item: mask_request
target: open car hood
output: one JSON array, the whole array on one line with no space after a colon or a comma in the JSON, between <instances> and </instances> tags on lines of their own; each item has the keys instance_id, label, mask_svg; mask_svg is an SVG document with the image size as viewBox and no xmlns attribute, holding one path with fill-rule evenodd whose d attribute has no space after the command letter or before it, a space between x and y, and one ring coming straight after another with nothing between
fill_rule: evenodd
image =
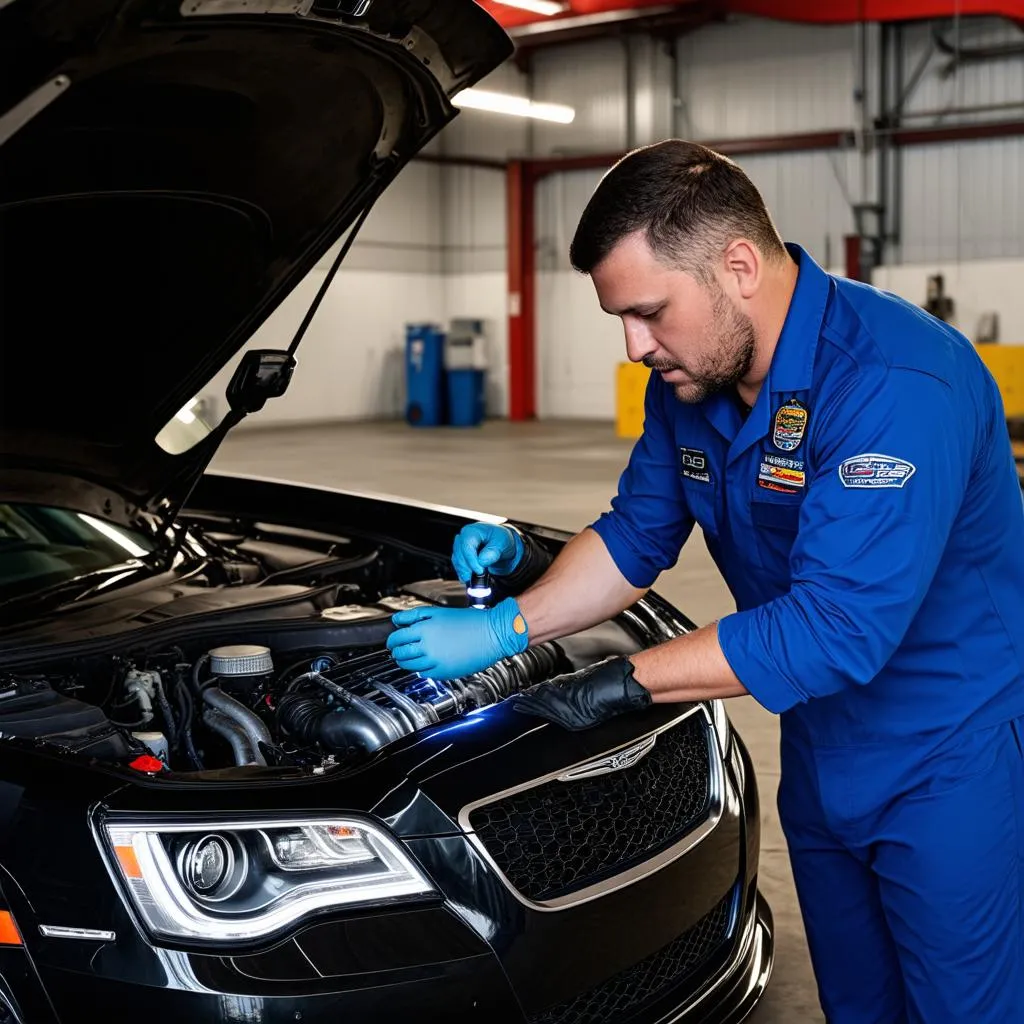
<instances>
[{"instance_id":1,"label":"open car hood","mask_svg":"<svg viewBox=\"0 0 1024 1024\"><path fill-rule=\"evenodd\" d=\"M10 0L0 7L0 448L6 500L45 501L153 530L166 528L215 450L223 430L177 457L164 452L154 440L164 426L238 350L315 263L387 186L407 161L456 114L449 97L482 77L508 57L512 43L472 0Z\"/></svg>"}]
</instances>

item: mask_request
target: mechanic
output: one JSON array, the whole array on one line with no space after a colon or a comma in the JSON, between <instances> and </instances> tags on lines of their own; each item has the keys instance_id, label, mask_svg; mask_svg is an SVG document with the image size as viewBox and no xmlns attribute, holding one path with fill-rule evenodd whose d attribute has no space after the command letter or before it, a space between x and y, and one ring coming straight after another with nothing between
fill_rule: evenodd
<instances>
[{"instance_id":1,"label":"mechanic","mask_svg":"<svg viewBox=\"0 0 1024 1024\"><path fill-rule=\"evenodd\" d=\"M1009 1024L1024 1019L1024 509L998 389L966 337L913 305L865 285L829 276L797 245L783 244L757 190L738 165L703 147L676 139L630 153L603 178L582 216L570 250L573 266L591 277L603 310L622 319L628 357L651 368L642 430L609 511L571 540L549 566L538 544L506 526L470 525L456 538L454 563L461 578L485 567L514 586L543 571L539 580L488 610L423 608L398 613L389 643L399 664L437 679L462 676L535 644L590 627L634 603L675 560L696 521L736 601L737 612L667 643L544 683L513 699L516 709L577 730L658 701L694 701L748 694L782 719L782 771L778 800L823 1009L830 1024Z\"/></svg>"}]
</instances>

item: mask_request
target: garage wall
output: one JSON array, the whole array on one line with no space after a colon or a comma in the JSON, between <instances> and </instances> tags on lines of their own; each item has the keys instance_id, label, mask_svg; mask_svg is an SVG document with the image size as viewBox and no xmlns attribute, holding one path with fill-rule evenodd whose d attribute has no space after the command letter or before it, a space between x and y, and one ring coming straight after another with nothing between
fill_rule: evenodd
<instances>
[{"instance_id":1,"label":"garage wall","mask_svg":"<svg viewBox=\"0 0 1024 1024\"><path fill-rule=\"evenodd\" d=\"M804 26L740 17L667 43L642 37L602 40L536 51L529 78L509 63L480 86L574 105L578 116L568 127L466 110L434 142L431 153L502 161L516 157L613 153L673 135L713 139L855 127L874 114L880 33L877 26ZM415 162L381 200L346 262L299 352L301 365L289 394L251 420L257 423L401 415L401 352L405 322L467 316L484 320L491 362L489 412L501 415L507 410L507 333L505 183L502 171ZM945 267L948 288L963 306L969 333L976 310L1001 309L1005 337L1024 333L1014 326L1020 306L1012 279L1024 255L1024 138L903 149L898 193L902 231L886 258L906 269L886 268L882 283L919 302L926 275ZM619 325L598 310L589 281L571 272L566 254L575 224L600 174L580 172L545 178L537 195L538 401L541 416L611 417L615 365L623 357ZM784 236L801 242L826 266L842 263L842 237L855 229L851 205L876 198L876 156L852 150L749 156L739 160L763 192ZM968 64L953 75L942 74L946 58L932 53L905 108L906 126L1024 116L1024 60ZM327 258L253 339L253 346L285 346L330 262ZM960 22L960 45L966 48L1017 41L1020 33L994 18ZM907 76L931 50L932 25L904 25L901 46ZM855 91L862 62L869 86L863 111ZM991 107L973 114L936 115L955 106ZM226 370L207 392L219 396L229 374ZM974 271L964 261L982 260Z\"/></svg>"},{"instance_id":2,"label":"garage wall","mask_svg":"<svg viewBox=\"0 0 1024 1024\"><path fill-rule=\"evenodd\" d=\"M978 327L983 314L993 311L999 312L999 342L1007 344L1024 344L1024 301L1021 297L1021 284L1024 279L1024 259L1007 259L955 262L936 261L877 268L872 275L872 283L885 290L893 292L917 304L924 304L928 276L943 274L946 294L953 298L955 306L952 322L972 340L977 340Z\"/></svg>"},{"instance_id":3,"label":"garage wall","mask_svg":"<svg viewBox=\"0 0 1024 1024\"><path fill-rule=\"evenodd\" d=\"M375 206L314 318L297 352L298 366L286 396L268 403L261 412L247 418L242 427L340 419L396 417L404 407L402 368L405 322L445 321L443 220L441 203L443 167L433 163L412 162ZM341 245L330 251L255 334L246 348L287 348ZM241 353L204 390L201 397L217 418L226 411L223 393Z\"/></svg>"},{"instance_id":4,"label":"garage wall","mask_svg":"<svg viewBox=\"0 0 1024 1024\"><path fill-rule=\"evenodd\" d=\"M444 302L447 318L465 317L483 320L488 356L487 413L492 416L506 416L508 410L507 247L506 176L502 170L445 165L442 175L442 209L444 248ZM466 109L441 133L439 140L444 157L469 156L502 163L529 155L531 144L531 127L528 121ZM510 62L482 81L477 88L521 95L529 95L530 81Z\"/></svg>"},{"instance_id":5,"label":"garage wall","mask_svg":"<svg viewBox=\"0 0 1024 1024\"><path fill-rule=\"evenodd\" d=\"M686 35L675 42L675 61L656 45L629 69L623 42L608 40L539 52L534 60L536 98L577 106L576 122L569 126L539 126L533 136L535 156L613 153L669 135L716 140L827 130L855 131L877 115L881 33L878 26L808 26L739 17ZM902 236L886 255L906 269L888 268L883 286L922 302L926 275L946 269L947 286L962 305L964 330L973 334L980 312L998 308L1006 341L1017 335L1016 321L1024 312L1010 284L1017 264L996 259L1024 255L1024 138L904 148L900 189ZM590 282L572 273L566 254L578 218L601 173L577 172L555 175L541 182L537 205L538 283L538 403L541 416L612 417L615 365L624 357L620 326L598 310ZM853 149L758 155L737 158L761 190L784 238L802 243L820 263L837 270L843 265L843 237L855 231L854 205L877 201L877 153ZM943 75L944 58L933 53L905 107L906 126L1004 118L1024 114L1024 60L968 65L955 75ZM961 22L961 47L1020 41L1020 33L994 18ZM907 77L930 48L931 25L905 27L901 43ZM994 109L975 114L934 116L935 109L992 105ZM627 103L627 86L631 74L635 91L631 110ZM856 87L862 76L868 87L861 101Z\"/></svg>"}]
</instances>

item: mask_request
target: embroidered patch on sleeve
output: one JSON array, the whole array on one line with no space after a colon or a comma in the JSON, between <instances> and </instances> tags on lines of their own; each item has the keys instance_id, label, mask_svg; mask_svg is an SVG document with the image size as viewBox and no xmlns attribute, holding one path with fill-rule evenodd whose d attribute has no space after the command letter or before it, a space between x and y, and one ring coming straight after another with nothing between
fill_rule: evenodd
<instances>
[{"instance_id":1,"label":"embroidered patch on sleeve","mask_svg":"<svg viewBox=\"0 0 1024 1024\"><path fill-rule=\"evenodd\" d=\"M865 453L847 459L840 464L838 471L843 486L847 488L902 488L916 471L916 467L910 462L887 455L874 453Z\"/></svg>"}]
</instances>

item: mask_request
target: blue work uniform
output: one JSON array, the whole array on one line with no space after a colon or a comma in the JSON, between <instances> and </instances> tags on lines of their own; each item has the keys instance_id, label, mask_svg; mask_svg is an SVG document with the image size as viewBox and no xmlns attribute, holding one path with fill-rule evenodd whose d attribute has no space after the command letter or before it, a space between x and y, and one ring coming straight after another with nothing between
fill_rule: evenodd
<instances>
[{"instance_id":1,"label":"blue work uniform","mask_svg":"<svg viewBox=\"0 0 1024 1024\"><path fill-rule=\"evenodd\" d=\"M799 270L794 296L764 385L746 417L733 394L716 394L695 405L682 404L658 374L652 374L645 400L645 423L609 512L593 524L626 580L644 589L675 562L696 521L738 607L717 625L720 648L740 681L765 708L782 715L782 767L779 804L823 1007L830 1024L909 1022L980 1024L1024 1022L1024 507L998 388L966 337L912 305L869 286L828 276L802 248L788 246Z\"/></svg>"}]
</instances>

